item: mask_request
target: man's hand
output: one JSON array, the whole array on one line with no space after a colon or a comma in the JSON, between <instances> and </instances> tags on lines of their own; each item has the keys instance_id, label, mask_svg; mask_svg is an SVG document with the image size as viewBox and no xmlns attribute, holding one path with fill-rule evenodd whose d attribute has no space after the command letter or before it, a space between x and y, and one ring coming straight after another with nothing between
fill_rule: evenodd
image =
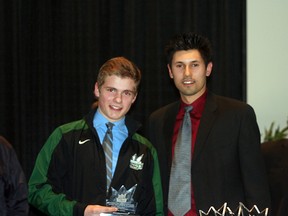
<instances>
[{"instance_id":1,"label":"man's hand","mask_svg":"<svg viewBox=\"0 0 288 216\"><path fill-rule=\"evenodd\" d=\"M100 213L105 213L114 212L118 210L116 207L111 207L96 205L89 205L85 208L84 215L85 216L100 216Z\"/></svg>"}]
</instances>

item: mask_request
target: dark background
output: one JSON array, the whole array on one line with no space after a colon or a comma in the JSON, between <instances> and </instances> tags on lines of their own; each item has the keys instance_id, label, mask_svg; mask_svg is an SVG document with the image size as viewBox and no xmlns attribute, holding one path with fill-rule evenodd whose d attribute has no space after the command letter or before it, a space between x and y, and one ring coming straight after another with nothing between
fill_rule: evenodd
<instances>
[{"instance_id":1,"label":"dark background","mask_svg":"<svg viewBox=\"0 0 288 216\"><path fill-rule=\"evenodd\" d=\"M143 73L143 77L137 101L130 114L143 123L150 113L157 108L177 99L178 95L168 75L163 50L167 40L177 33L187 31L195 31L208 37L212 41L214 52L214 62L213 73L208 85L210 89L216 93L246 101L246 0L126 0L24 0L0 0L0 133L8 139L14 146L28 180L31 173L38 152L53 129L61 124L75 120L80 118L88 112L93 101L93 89L98 69L107 60L116 56L124 56L136 63Z\"/></svg>"}]
</instances>

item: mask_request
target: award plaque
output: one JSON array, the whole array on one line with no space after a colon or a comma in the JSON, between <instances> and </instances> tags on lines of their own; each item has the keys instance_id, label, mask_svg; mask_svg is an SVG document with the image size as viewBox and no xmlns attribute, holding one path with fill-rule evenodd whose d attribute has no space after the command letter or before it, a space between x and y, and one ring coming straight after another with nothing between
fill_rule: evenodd
<instances>
[{"instance_id":1,"label":"award plaque","mask_svg":"<svg viewBox=\"0 0 288 216\"><path fill-rule=\"evenodd\" d=\"M106 201L106 205L109 206L113 206L118 208L118 211L114 213L110 214L102 214L105 215L134 215L136 211L137 206L137 202L134 201L133 196L137 186L137 184L134 185L134 186L127 190L123 184L118 191L113 188L112 189L112 194L110 198Z\"/></svg>"}]
</instances>

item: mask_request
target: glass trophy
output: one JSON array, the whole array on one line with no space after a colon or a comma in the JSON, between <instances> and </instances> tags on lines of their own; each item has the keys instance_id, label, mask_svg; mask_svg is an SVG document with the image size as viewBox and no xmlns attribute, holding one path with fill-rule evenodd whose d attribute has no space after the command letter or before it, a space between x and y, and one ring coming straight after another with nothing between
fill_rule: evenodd
<instances>
[{"instance_id":1,"label":"glass trophy","mask_svg":"<svg viewBox=\"0 0 288 216\"><path fill-rule=\"evenodd\" d=\"M199 212L200 216L268 216L268 208L263 209L265 210L260 211L256 205L255 205L250 209L247 208L244 204L240 202L238 208L233 212L227 205L227 203L224 203L224 204L221 208L217 209L213 206L211 206L207 212L205 212L201 210Z\"/></svg>"},{"instance_id":2,"label":"glass trophy","mask_svg":"<svg viewBox=\"0 0 288 216\"><path fill-rule=\"evenodd\" d=\"M199 215L202 216L233 216L235 215L227 205L227 203L224 203L223 206L222 206L218 209L217 209L213 206L211 206L207 212L205 212L201 210L199 210Z\"/></svg>"},{"instance_id":3,"label":"glass trophy","mask_svg":"<svg viewBox=\"0 0 288 216\"><path fill-rule=\"evenodd\" d=\"M106 205L109 206L113 206L118 208L118 211L113 213L102 213L99 215L107 215L105 216L112 215L135 215L135 214L137 207L137 202L134 201L133 196L137 186L137 184L134 185L134 186L127 190L123 184L118 191L116 189L112 188L112 194L110 198L106 200Z\"/></svg>"},{"instance_id":4,"label":"glass trophy","mask_svg":"<svg viewBox=\"0 0 288 216\"><path fill-rule=\"evenodd\" d=\"M264 210L260 211L257 206L258 205L255 205L250 209L247 208L244 204L240 202L239 205L237 216L252 216L250 215L255 216L268 216L268 210L270 209L266 208Z\"/></svg>"}]
</instances>

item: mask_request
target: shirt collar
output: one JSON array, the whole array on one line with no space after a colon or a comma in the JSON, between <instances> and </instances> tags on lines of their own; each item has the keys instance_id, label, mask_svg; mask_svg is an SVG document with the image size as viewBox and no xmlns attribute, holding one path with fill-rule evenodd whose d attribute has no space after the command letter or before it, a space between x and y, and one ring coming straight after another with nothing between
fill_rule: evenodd
<instances>
[{"instance_id":1,"label":"shirt collar","mask_svg":"<svg viewBox=\"0 0 288 216\"><path fill-rule=\"evenodd\" d=\"M100 113L98 107L97 109L94 116L93 123L94 127L96 128L101 127L106 124L106 123L110 121L106 118L104 116L101 112ZM115 122L111 122L115 125L113 126L116 127L121 128L125 126L125 115L123 118Z\"/></svg>"},{"instance_id":2,"label":"shirt collar","mask_svg":"<svg viewBox=\"0 0 288 216\"><path fill-rule=\"evenodd\" d=\"M184 109L185 107L190 105L194 107L193 108L191 114L194 118L198 118L200 119L202 115L202 113L204 109L205 104L207 96L207 89L200 97L190 104L187 104L182 101L181 102L180 106L180 110L179 112L183 113L184 116Z\"/></svg>"}]
</instances>

